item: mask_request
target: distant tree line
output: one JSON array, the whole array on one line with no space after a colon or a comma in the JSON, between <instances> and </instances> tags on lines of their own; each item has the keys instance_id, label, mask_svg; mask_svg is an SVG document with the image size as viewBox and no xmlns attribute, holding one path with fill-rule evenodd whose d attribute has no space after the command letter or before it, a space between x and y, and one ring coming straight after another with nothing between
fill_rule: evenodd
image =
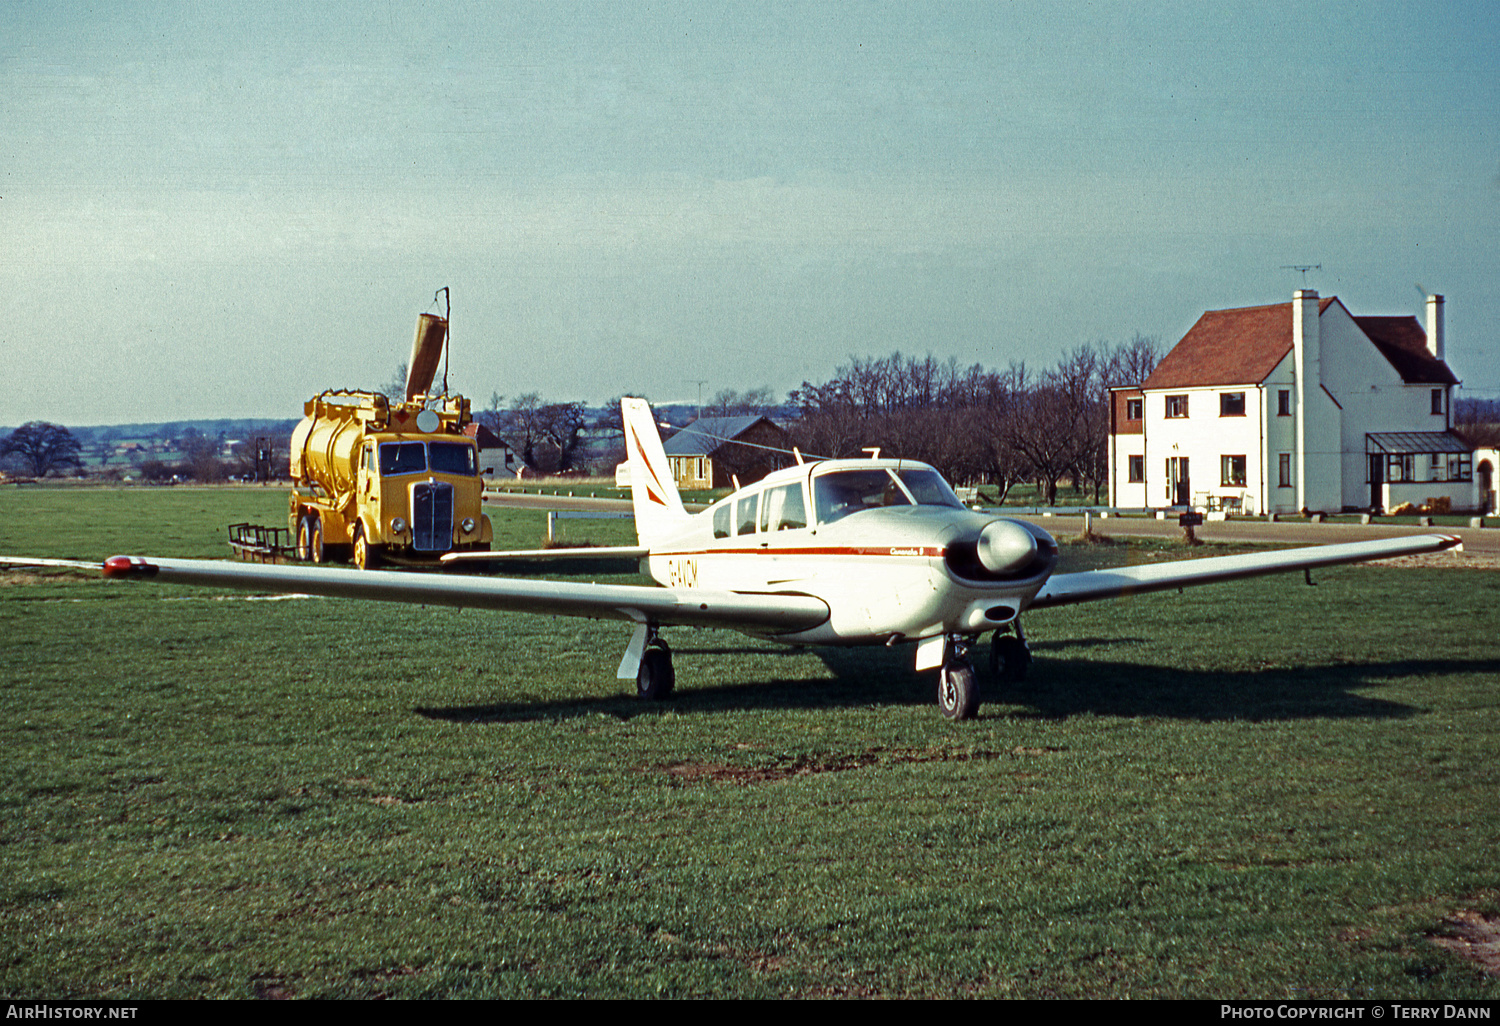
<instances>
[{"instance_id":1,"label":"distant tree line","mask_svg":"<svg viewBox=\"0 0 1500 1026\"><path fill-rule=\"evenodd\" d=\"M1454 430L1463 437L1468 444L1477 448L1500 446L1500 399L1481 399L1464 397L1454 401Z\"/></svg>"},{"instance_id":2,"label":"distant tree line","mask_svg":"<svg viewBox=\"0 0 1500 1026\"><path fill-rule=\"evenodd\" d=\"M269 470L269 479L285 477L290 426L260 430L253 438L228 445L224 431L212 436L195 426L179 423L148 430L140 426L72 429L39 420L23 425L0 440L0 465L13 472L38 478L69 473L118 480L131 470L147 481L189 480L216 482L232 478L250 480ZM127 439L152 439L162 448L133 447L123 453L124 464L111 464L111 460L122 455L117 445ZM258 459L262 450L269 452L268 460ZM173 434L162 434L167 428L177 428ZM86 469L86 458L95 463Z\"/></svg>"},{"instance_id":3,"label":"distant tree line","mask_svg":"<svg viewBox=\"0 0 1500 1026\"><path fill-rule=\"evenodd\" d=\"M1099 500L1107 481L1108 387L1141 383L1163 355L1158 339L1137 335L1130 342L1084 344L1064 353L1056 366L1037 372L1018 362L1001 371L897 353L882 358L853 358L823 384L805 383L788 396L801 415L789 428L803 452L824 457L857 457L866 446L929 463L957 484L996 484L1002 497L1018 482L1035 481L1049 505L1056 502L1059 484L1067 479Z\"/></svg>"}]
</instances>

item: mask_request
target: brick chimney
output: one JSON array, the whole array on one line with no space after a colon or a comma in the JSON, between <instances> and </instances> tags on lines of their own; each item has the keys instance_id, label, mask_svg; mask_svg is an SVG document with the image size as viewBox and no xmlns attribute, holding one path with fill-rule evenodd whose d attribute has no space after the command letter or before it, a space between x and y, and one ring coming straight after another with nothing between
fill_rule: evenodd
<instances>
[{"instance_id":1,"label":"brick chimney","mask_svg":"<svg viewBox=\"0 0 1500 1026\"><path fill-rule=\"evenodd\" d=\"M1428 349L1437 360L1441 361L1445 360L1444 317L1444 297L1438 293L1427 297L1426 304L1426 332Z\"/></svg>"}]
</instances>

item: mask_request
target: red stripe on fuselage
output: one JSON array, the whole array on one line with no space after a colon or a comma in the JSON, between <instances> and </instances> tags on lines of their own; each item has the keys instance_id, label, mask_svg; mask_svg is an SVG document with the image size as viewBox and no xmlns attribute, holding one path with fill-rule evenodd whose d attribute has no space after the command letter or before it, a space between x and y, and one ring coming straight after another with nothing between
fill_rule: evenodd
<instances>
[{"instance_id":1,"label":"red stripe on fuselage","mask_svg":"<svg viewBox=\"0 0 1500 1026\"><path fill-rule=\"evenodd\" d=\"M753 548L723 548L719 549L652 551L651 556L685 557L727 555L785 555L808 556L856 556L941 558L945 551L943 547L931 546L839 546L780 548L758 546Z\"/></svg>"}]
</instances>

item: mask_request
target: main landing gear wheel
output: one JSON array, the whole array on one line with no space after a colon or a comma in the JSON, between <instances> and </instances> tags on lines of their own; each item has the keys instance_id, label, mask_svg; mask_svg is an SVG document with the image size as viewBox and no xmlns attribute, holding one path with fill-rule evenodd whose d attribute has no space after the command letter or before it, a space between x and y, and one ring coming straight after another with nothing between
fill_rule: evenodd
<instances>
[{"instance_id":1,"label":"main landing gear wheel","mask_svg":"<svg viewBox=\"0 0 1500 1026\"><path fill-rule=\"evenodd\" d=\"M952 720L972 719L976 716L980 703L978 683L973 666L966 660L952 660L944 663L940 670L938 685L938 703L945 718Z\"/></svg>"},{"instance_id":2,"label":"main landing gear wheel","mask_svg":"<svg viewBox=\"0 0 1500 1026\"><path fill-rule=\"evenodd\" d=\"M675 687L675 673L672 663L670 650L664 641L655 640L649 645L643 654L637 675L637 694L640 699L651 701L662 701L671 697Z\"/></svg>"},{"instance_id":3,"label":"main landing gear wheel","mask_svg":"<svg viewBox=\"0 0 1500 1026\"><path fill-rule=\"evenodd\" d=\"M998 679L1012 683L1024 682L1031 660L1031 654L1022 638L1011 635L997 635L991 638L989 657L991 674Z\"/></svg>"}]
</instances>

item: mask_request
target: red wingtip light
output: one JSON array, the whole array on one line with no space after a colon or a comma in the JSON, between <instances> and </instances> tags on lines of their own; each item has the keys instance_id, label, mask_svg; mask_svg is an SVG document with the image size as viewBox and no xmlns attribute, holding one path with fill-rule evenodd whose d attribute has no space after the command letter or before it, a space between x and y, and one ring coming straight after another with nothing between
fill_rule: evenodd
<instances>
[{"instance_id":1,"label":"red wingtip light","mask_svg":"<svg viewBox=\"0 0 1500 1026\"><path fill-rule=\"evenodd\" d=\"M103 575L107 578L123 578L135 576L153 576L159 568L149 563L143 557L131 557L118 555L106 559L102 566Z\"/></svg>"}]
</instances>

